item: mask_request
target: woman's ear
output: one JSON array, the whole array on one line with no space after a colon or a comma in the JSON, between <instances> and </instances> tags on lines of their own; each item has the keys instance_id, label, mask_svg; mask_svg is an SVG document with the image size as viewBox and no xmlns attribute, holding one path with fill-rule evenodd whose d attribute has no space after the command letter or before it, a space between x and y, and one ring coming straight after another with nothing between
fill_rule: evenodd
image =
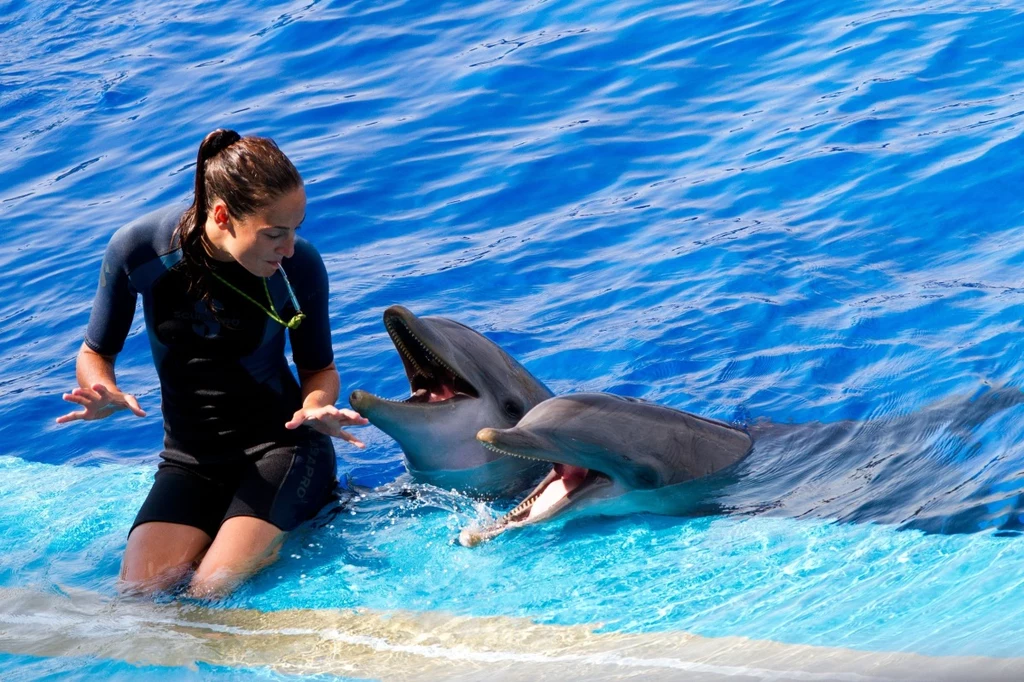
<instances>
[{"instance_id":1,"label":"woman's ear","mask_svg":"<svg viewBox=\"0 0 1024 682\"><path fill-rule=\"evenodd\" d=\"M212 215L215 223L218 228L226 230L230 230L231 226L230 216L227 210L226 205L222 200L218 199L214 203L212 211Z\"/></svg>"}]
</instances>

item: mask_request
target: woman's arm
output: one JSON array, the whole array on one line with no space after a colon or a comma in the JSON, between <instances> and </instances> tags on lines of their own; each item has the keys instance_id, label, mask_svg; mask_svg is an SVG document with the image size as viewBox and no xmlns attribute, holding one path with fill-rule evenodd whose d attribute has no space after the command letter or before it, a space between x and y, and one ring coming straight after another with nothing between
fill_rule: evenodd
<instances>
[{"instance_id":1,"label":"woman's arm","mask_svg":"<svg viewBox=\"0 0 1024 682\"><path fill-rule=\"evenodd\" d=\"M339 397L340 381L333 358L329 309L329 285L327 271L319 254L313 246L300 238L296 242L294 255L290 264L295 293L307 317L299 328L289 331L295 365L298 369L303 405L286 424L286 428L293 429L306 422L318 431L337 438L341 438L360 448L366 447L364 443L341 429L342 425L367 425L367 420L351 409L338 409L335 405ZM307 370L303 367L324 367L318 370Z\"/></svg>"},{"instance_id":2,"label":"woman's arm","mask_svg":"<svg viewBox=\"0 0 1024 682\"><path fill-rule=\"evenodd\" d=\"M314 371L298 370L304 408L315 408L335 404L338 400L340 389L340 379L333 361L329 366L321 370Z\"/></svg>"},{"instance_id":3,"label":"woman's arm","mask_svg":"<svg viewBox=\"0 0 1024 682\"><path fill-rule=\"evenodd\" d=\"M68 413L57 418L57 423L62 424L80 420L102 419L125 408L140 417L146 416L134 396L121 392L117 387L114 366L117 355L122 349L134 316L137 298L137 293L129 278L126 263L132 253L141 246L146 246L147 229L136 230L131 225L118 229L108 242L100 269L99 281L83 343L77 356L76 377L80 387L62 395L65 401L82 406L84 410Z\"/></svg>"},{"instance_id":4,"label":"woman's arm","mask_svg":"<svg viewBox=\"0 0 1024 682\"><path fill-rule=\"evenodd\" d=\"M114 369L116 355L101 355L83 343L77 357L76 374L80 387L62 395L63 400L83 406L83 410L68 413L57 418L57 423L61 424L81 420L93 420L105 418L115 412L127 409L137 416L142 417L146 416L133 395L123 393L117 387Z\"/></svg>"},{"instance_id":5,"label":"woman's arm","mask_svg":"<svg viewBox=\"0 0 1024 682\"><path fill-rule=\"evenodd\" d=\"M298 370L303 405L285 425L287 429L294 429L305 423L322 433L334 437L343 439L362 449L366 445L354 436L341 429L341 426L368 424L367 420L351 409L338 409L335 405L339 395L340 381L334 362L327 367L317 371Z\"/></svg>"}]
</instances>

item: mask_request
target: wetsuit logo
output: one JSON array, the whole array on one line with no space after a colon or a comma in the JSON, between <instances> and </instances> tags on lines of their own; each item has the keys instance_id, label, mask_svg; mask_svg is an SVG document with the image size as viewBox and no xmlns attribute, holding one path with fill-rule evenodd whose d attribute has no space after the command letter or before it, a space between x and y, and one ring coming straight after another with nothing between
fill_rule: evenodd
<instances>
[{"instance_id":1,"label":"wetsuit logo","mask_svg":"<svg viewBox=\"0 0 1024 682\"><path fill-rule=\"evenodd\" d=\"M211 314L205 303L201 300L196 302L191 310L178 310L174 312L175 319L191 323L192 331L198 336L205 338L214 338L218 336L222 329L235 330L241 328L241 321L236 318L228 318L221 316L224 307L218 300L212 300L211 305L215 314Z\"/></svg>"},{"instance_id":2,"label":"wetsuit logo","mask_svg":"<svg viewBox=\"0 0 1024 682\"><path fill-rule=\"evenodd\" d=\"M221 326L217 319L209 312L205 303L201 300L196 302L192 310L179 310L174 313L175 317L180 320L191 321L191 326L194 333L199 336L205 338L209 338L216 337L221 330Z\"/></svg>"},{"instance_id":3,"label":"wetsuit logo","mask_svg":"<svg viewBox=\"0 0 1024 682\"><path fill-rule=\"evenodd\" d=\"M312 480L315 473L315 458L318 450L314 449L306 459L304 475L300 482L295 494L301 499L305 498L309 488L312 484Z\"/></svg>"}]
</instances>

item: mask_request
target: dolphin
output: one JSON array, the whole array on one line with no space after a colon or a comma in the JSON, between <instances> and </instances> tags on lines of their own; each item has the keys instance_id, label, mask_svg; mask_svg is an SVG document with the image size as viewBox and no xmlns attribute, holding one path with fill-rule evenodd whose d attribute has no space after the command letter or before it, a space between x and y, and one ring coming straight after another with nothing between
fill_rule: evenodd
<instances>
[{"instance_id":1,"label":"dolphin","mask_svg":"<svg viewBox=\"0 0 1024 682\"><path fill-rule=\"evenodd\" d=\"M752 450L753 440L745 431L725 423L642 400L605 393L579 393L550 398L534 407L512 428L481 428L476 438L489 449L501 454L553 464L548 474L524 500L488 527L463 529L458 540L468 548L510 529L545 521L570 509L596 508L602 514L627 514L642 511L673 515L700 513L721 477L712 477L744 459Z\"/></svg>"},{"instance_id":2,"label":"dolphin","mask_svg":"<svg viewBox=\"0 0 1024 682\"><path fill-rule=\"evenodd\" d=\"M552 392L499 346L467 326L444 317L418 317L402 306L394 305L384 311L383 323L401 358L410 386L411 396L403 400L388 400L359 389L351 392L350 405L399 444L405 455L407 468L414 479L448 489L488 497L507 495L520 491L543 474L544 464L507 455L484 447L474 436L482 427L511 427L536 405L553 396Z\"/></svg>"}]
</instances>

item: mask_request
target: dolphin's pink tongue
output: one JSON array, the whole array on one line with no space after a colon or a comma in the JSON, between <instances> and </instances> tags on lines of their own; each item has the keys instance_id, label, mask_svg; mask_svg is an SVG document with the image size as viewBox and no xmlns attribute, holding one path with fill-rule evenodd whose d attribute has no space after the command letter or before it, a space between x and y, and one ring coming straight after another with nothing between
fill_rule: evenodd
<instances>
[{"instance_id":1,"label":"dolphin's pink tongue","mask_svg":"<svg viewBox=\"0 0 1024 682\"><path fill-rule=\"evenodd\" d=\"M564 464L554 464L554 469L561 477L569 491L575 489L578 485L584 481L589 471L587 468Z\"/></svg>"},{"instance_id":2,"label":"dolphin's pink tongue","mask_svg":"<svg viewBox=\"0 0 1024 682\"><path fill-rule=\"evenodd\" d=\"M430 393L428 402L439 402L453 398L455 394L451 387L442 384L442 385Z\"/></svg>"},{"instance_id":3,"label":"dolphin's pink tongue","mask_svg":"<svg viewBox=\"0 0 1024 682\"><path fill-rule=\"evenodd\" d=\"M528 519L538 516L547 511L557 503L565 498L584 481L589 469L562 464L554 464L554 470L560 477L548 484L530 508Z\"/></svg>"}]
</instances>

